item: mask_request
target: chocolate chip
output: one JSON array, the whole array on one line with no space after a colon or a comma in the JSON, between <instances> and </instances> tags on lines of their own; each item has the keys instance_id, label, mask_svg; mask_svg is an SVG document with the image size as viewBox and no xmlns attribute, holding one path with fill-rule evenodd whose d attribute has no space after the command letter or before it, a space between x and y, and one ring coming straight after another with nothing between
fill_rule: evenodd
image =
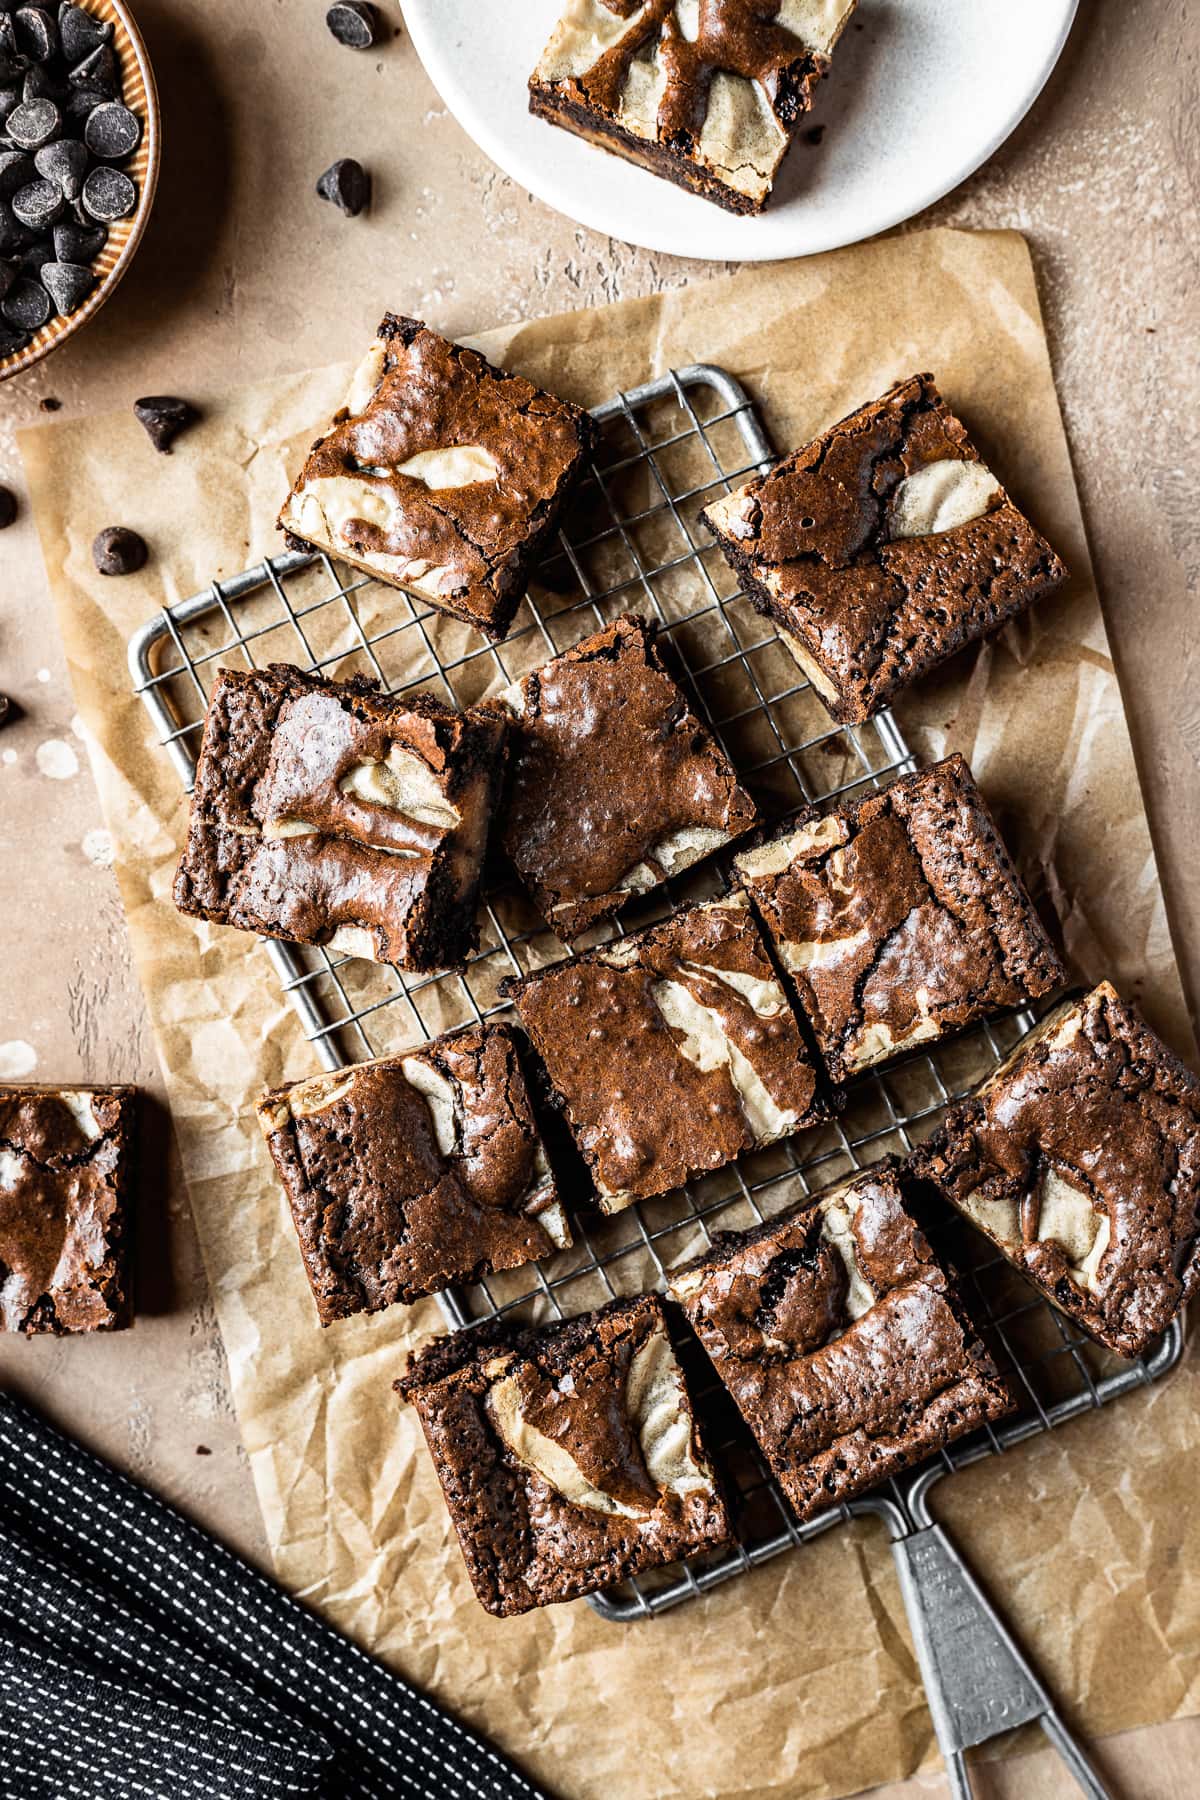
<instances>
[{"instance_id":1,"label":"chocolate chip","mask_svg":"<svg viewBox=\"0 0 1200 1800\"><path fill-rule=\"evenodd\" d=\"M99 256L107 240L108 232L106 226L90 224L83 226L66 219L53 227L53 246L55 258L60 261L90 264Z\"/></svg>"},{"instance_id":2,"label":"chocolate chip","mask_svg":"<svg viewBox=\"0 0 1200 1800\"><path fill-rule=\"evenodd\" d=\"M30 337L28 333L16 332L0 327L0 361L24 349L29 345Z\"/></svg>"},{"instance_id":3,"label":"chocolate chip","mask_svg":"<svg viewBox=\"0 0 1200 1800\"><path fill-rule=\"evenodd\" d=\"M34 62L40 64L50 61L58 50L58 33L53 18L45 9L35 6L24 6L17 10L14 17L18 47Z\"/></svg>"},{"instance_id":4,"label":"chocolate chip","mask_svg":"<svg viewBox=\"0 0 1200 1800\"><path fill-rule=\"evenodd\" d=\"M35 332L46 324L51 315L52 307L50 297L38 281L28 276L15 281L0 304L0 311L9 325L22 332Z\"/></svg>"},{"instance_id":5,"label":"chocolate chip","mask_svg":"<svg viewBox=\"0 0 1200 1800\"><path fill-rule=\"evenodd\" d=\"M10 711L10 701L6 695L0 694L0 728L7 722Z\"/></svg>"},{"instance_id":6,"label":"chocolate chip","mask_svg":"<svg viewBox=\"0 0 1200 1800\"><path fill-rule=\"evenodd\" d=\"M21 87L14 85L0 86L0 127L3 127L11 113L20 104L23 97Z\"/></svg>"},{"instance_id":7,"label":"chocolate chip","mask_svg":"<svg viewBox=\"0 0 1200 1800\"><path fill-rule=\"evenodd\" d=\"M338 0L326 13L326 25L339 44L359 50L369 49L374 45L377 35L377 21L374 7L363 0Z\"/></svg>"},{"instance_id":8,"label":"chocolate chip","mask_svg":"<svg viewBox=\"0 0 1200 1800\"><path fill-rule=\"evenodd\" d=\"M24 246L28 238L27 230L14 217L6 201L0 201L0 256L6 256L18 251Z\"/></svg>"},{"instance_id":9,"label":"chocolate chip","mask_svg":"<svg viewBox=\"0 0 1200 1800\"><path fill-rule=\"evenodd\" d=\"M59 314L65 316L75 312L88 296L96 284L96 278L89 267L77 264L52 261L45 264L40 271L40 281L52 299Z\"/></svg>"},{"instance_id":10,"label":"chocolate chip","mask_svg":"<svg viewBox=\"0 0 1200 1800\"><path fill-rule=\"evenodd\" d=\"M18 47L14 22L10 14L0 11L0 81L7 82L20 79L28 68L28 60Z\"/></svg>"},{"instance_id":11,"label":"chocolate chip","mask_svg":"<svg viewBox=\"0 0 1200 1800\"><path fill-rule=\"evenodd\" d=\"M92 219L110 223L126 216L133 211L137 203L137 188L125 172L102 165L93 168L85 179L82 195L83 208Z\"/></svg>"},{"instance_id":12,"label":"chocolate chip","mask_svg":"<svg viewBox=\"0 0 1200 1800\"><path fill-rule=\"evenodd\" d=\"M156 450L168 455L176 438L200 417L198 410L186 400L171 396L150 396L135 401L133 411L147 432Z\"/></svg>"},{"instance_id":13,"label":"chocolate chip","mask_svg":"<svg viewBox=\"0 0 1200 1800\"><path fill-rule=\"evenodd\" d=\"M133 530L122 527L110 527L100 532L93 542L92 551L95 567L100 574L107 576L123 576L139 571L148 559L148 548L143 538Z\"/></svg>"},{"instance_id":14,"label":"chocolate chip","mask_svg":"<svg viewBox=\"0 0 1200 1800\"><path fill-rule=\"evenodd\" d=\"M13 196L10 203L14 216L31 230L39 233L48 231L63 211L66 203L63 193L52 181L38 179L18 190Z\"/></svg>"},{"instance_id":15,"label":"chocolate chip","mask_svg":"<svg viewBox=\"0 0 1200 1800\"><path fill-rule=\"evenodd\" d=\"M322 174L316 184L316 191L321 198L334 204L347 217L356 217L369 205L371 189L370 176L355 159L340 159Z\"/></svg>"},{"instance_id":16,"label":"chocolate chip","mask_svg":"<svg viewBox=\"0 0 1200 1800\"><path fill-rule=\"evenodd\" d=\"M39 409L48 413L55 413L61 410L63 402L55 396L44 396L39 402Z\"/></svg>"},{"instance_id":17,"label":"chocolate chip","mask_svg":"<svg viewBox=\"0 0 1200 1800\"><path fill-rule=\"evenodd\" d=\"M109 95L96 88L90 87L69 88L61 104L61 109L68 120L76 124L84 121L97 106L107 104L110 99Z\"/></svg>"},{"instance_id":18,"label":"chocolate chip","mask_svg":"<svg viewBox=\"0 0 1200 1800\"><path fill-rule=\"evenodd\" d=\"M69 65L75 66L112 37L112 27L109 22L99 20L78 5L64 4L59 9L58 24L63 57Z\"/></svg>"},{"instance_id":19,"label":"chocolate chip","mask_svg":"<svg viewBox=\"0 0 1200 1800\"><path fill-rule=\"evenodd\" d=\"M48 98L61 105L67 91L61 82L54 78L45 67L34 66L25 74L21 89L21 99L25 101Z\"/></svg>"},{"instance_id":20,"label":"chocolate chip","mask_svg":"<svg viewBox=\"0 0 1200 1800\"><path fill-rule=\"evenodd\" d=\"M88 115L84 128L84 144L93 155L112 161L118 161L129 155L136 149L141 137L141 123L135 114L118 101L110 101L98 106Z\"/></svg>"},{"instance_id":21,"label":"chocolate chip","mask_svg":"<svg viewBox=\"0 0 1200 1800\"><path fill-rule=\"evenodd\" d=\"M5 529L12 525L16 518L18 509L16 498L12 491L5 486L0 485L0 529Z\"/></svg>"},{"instance_id":22,"label":"chocolate chip","mask_svg":"<svg viewBox=\"0 0 1200 1800\"><path fill-rule=\"evenodd\" d=\"M0 197L9 197L33 178L36 172L33 160L26 152L14 149L0 149Z\"/></svg>"},{"instance_id":23,"label":"chocolate chip","mask_svg":"<svg viewBox=\"0 0 1200 1800\"><path fill-rule=\"evenodd\" d=\"M37 149L60 134L62 127L62 116L56 104L51 100L44 98L22 102L9 116L6 127L8 138L20 148L32 151Z\"/></svg>"},{"instance_id":24,"label":"chocolate chip","mask_svg":"<svg viewBox=\"0 0 1200 1800\"><path fill-rule=\"evenodd\" d=\"M75 140L59 140L44 146L35 153L34 162L38 174L56 186L67 201L79 198L88 164L88 155L84 145Z\"/></svg>"},{"instance_id":25,"label":"chocolate chip","mask_svg":"<svg viewBox=\"0 0 1200 1800\"><path fill-rule=\"evenodd\" d=\"M56 260L51 238L43 236L26 245L19 253L18 262L20 270L26 274L39 278L41 269L44 264Z\"/></svg>"},{"instance_id":26,"label":"chocolate chip","mask_svg":"<svg viewBox=\"0 0 1200 1800\"><path fill-rule=\"evenodd\" d=\"M1 301L11 288L18 275L20 266L16 261L0 260L0 299Z\"/></svg>"},{"instance_id":27,"label":"chocolate chip","mask_svg":"<svg viewBox=\"0 0 1200 1800\"><path fill-rule=\"evenodd\" d=\"M120 81L115 55L110 44L103 43L69 71L68 79L74 87L97 89L107 98L115 98L119 91Z\"/></svg>"}]
</instances>

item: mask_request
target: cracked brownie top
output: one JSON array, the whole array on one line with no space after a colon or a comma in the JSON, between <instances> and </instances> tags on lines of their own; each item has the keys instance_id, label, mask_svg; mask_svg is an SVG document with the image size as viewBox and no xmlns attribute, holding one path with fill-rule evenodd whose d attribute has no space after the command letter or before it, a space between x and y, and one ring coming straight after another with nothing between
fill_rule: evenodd
<instances>
[{"instance_id":1,"label":"cracked brownie top","mask_svg":"<svg viewBox=\"0 0 1200 1800\"><path fill-rule=\"evenodd\" d=\"M816 83L829 67L831 54L857 0L569 0L530 80L531 110L635 160L734 211L757 211L763 207L798 120L809 108Z\"/></svg>"},{"instance_id":2,"label":"cracked brownie top","mask_svg":"<svg viewBox=\"0 0 1200 1800\"><path fill-rule=\"evenodd\" d=\"M899 689L1065 582L1068 571L981 461L962 424L946 406L929 373L912 376L706 510L702 514L756 605L775 621L785 642L834 717L849 722L864 720L883 708Z\"/></svg>"},{"instance_id":3,"label":"cracked brownie top","mask_svg":"<svg viewBox=\"0 0 1200 1800\"><path fill-rule=\"evenodd\" d=\"M770 1144L827 1115L817 1077L786 994L777 979L743 893L678 912L649 930L504 984L549 1073L576 1141L590 1168L602 1209L612 1212L720 1167L744 1151Z\"/></svg>"},{"instance_id":4,"label":"cracked brownie top","mask_svg":"<svg viewBox=\"0 0 1200 1800\"><path fill-rule=\"evenodd\" d=\"M129 1320L128 1246L132 1200L131 1168L137 1097L132 1087L78 1088L0 1087L0 1331L63 1334L121 1327Z\"/></svg>"},{"instance_id":5,"label":"cracked brownie top","mask_svg":"<svg viewBox=\"0 0 1200 1800\"><path fill-rule=\"evenodd\" d=\"M627 900L687 868L754 825L758 812L725 754L691 708L661 659L653 626L628 614L526 677L499 697L516 721L511 735L508 795L502 834L504 848L551 928L568 941L616 912Z\"/></svg>"},{"instance_id":6,"label":"cracked brownie top","mask_svg":"<svg viewBox=\"0 0 1200 1800\"><path fill-rule=\"evenodd\" d=\"M610 1586L629 1575L716 1546L729 1538L729 1518L669 1335L661 1300L644 1295L543 1331L492 1325L437 1340L413 1360L396 1389L416 1406L480 1603L496 1615L510 1615Z\"/></svg>"},{"instance_id":7,"label":"cracked brownie top","mask_svg":"<svg viewBox=\"0 0 1200 1800\"><path fill-rule=\"evenodd\" d=\"M1011 1397L963 1311L952 1286L906 1208L896 1165L890 1159L746 1234L718 1234L708 1255L671 1275L670 1285L801 1520L894 1474L966 1432L1011 1410Z\"/></svg>"},{"instance_id":8,"label":"cracked brownie top","mask_svg":"<svg viewBox=\"0 0 1200 1800\"><path fill-rule=\"evenodd\" d=\"M1200 1083L1106 982L1084 997L1056 1009L974 1096L948 1113L940 1130L909 1159L912 1175L929 1182L993 1240L1062 1310L1099 1341L1131 1358L1145 1352L1200 1283Z\"/></svg>"},{"instance_id":9,"label":"cracked brownie top","mask_svg":"<svg viewBox=\"0 0 1200 1800\"><path fill-rule=\"evenodd\" d=\"M734 862L793 982L832 1079L839 1081L990 1014L1049 992L1065 979L1061 966L964 759L957 754L822 817L811 812L782 835L739 855Z\"/></svg>"},{"instance_id":10,"label":"cracked brownie top","mask_svg":"<svg viewBox=\"0 0 1200 1800\"><path fill-rule=\"evenodd\" d=\"M322 548L469 621L494 638L502 637L511 623L531 564L555 524L561 504L581 470L595 433L588 413L488 364L479 354L445 340L417 321L388 314L354 379L345 407L314 445L280 515L279 526L305 545Z\"/></svg>"},{"instance_id":11,"label":"cracked brownie top","mask_svg":"<svg viewBox=\"0 0 1200 1800\"><path fill-rule=\"evenodd\" d=\"M360 1311L374 1311L536 1259L570 1244L571 1236L530 1105L514 1033L505 1025L487 1025L447 1035L402 1055L361 1064L270 1091L257 1103L259 1121L288 1198L322 1325Z\"/></svg>"},{"instance_id":12,"label":"cracked brownie top","mask_svg":"<svg viewBox=\"0 0 1200 1800\"><path fill-rule=\"evenodd\" d=\"M330 681L280 663L260 671L220 670L207 709L186 841L173 894L180 910L246 929L418 969L439 969L459 962L474 940L474 903L505 746L505 722L493 709L459 712L424 694L384 695L370 680Z\"/></svg>"}]
</instances>

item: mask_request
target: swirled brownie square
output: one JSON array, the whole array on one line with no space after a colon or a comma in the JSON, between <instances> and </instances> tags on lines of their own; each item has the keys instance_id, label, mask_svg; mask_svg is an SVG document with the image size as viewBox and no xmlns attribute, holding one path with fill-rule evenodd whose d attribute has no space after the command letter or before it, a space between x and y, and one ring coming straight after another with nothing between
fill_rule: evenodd
<instances>
[{"instance_id":1,"label":"swirled brownie square","mask_svg":"<svg viewBox=\"0 0 1200 1800\"><path fill-rule=\"evenodd\" d=\"M737 856L734 862L808 1017L831 1079L837 1082L1004 1009L1019 1006L1060 986L1065 974L963 757L955 755L820 817L811 813L780 835Z\"/></svg>"},{"instance_id":2,"label":"swirled brownie square","mask_svg":"<svg viewBox=\"0 0 1200 1800\"><path fill-rule=\"evenodd\" d=\"M447 1035L399 1055L363 1063L271 1090L257 1102L258 1119L288 1200L321 1324L417 1298L549 1255L572 1241L525 1085L516 1033L503 1024L484 1024Z\"/></svg>"},{"instance_id":3,"label":"swirled brownie square","mask_svg":"<svg viewBox=\"0 0 1200 1800\"><path fill-rule=\"evenodd\" d=\"M588 1594L648 1569L717 1547L731 1535L726 1506L671 1341L662 1302L648 1295L543 1331L491 1326L443 1337L412 1360L397 1389L417 1410L477 1597L488 1611L503 1617Z\"/></svg>"},{"instance_id":4,"label":"swirled brownie square","mask_svg":"<svg viewBox=\"0 0 1200 1800\"><path fill-rule=\"evenodd\" d=\"M930 374L913 375L702 512L754 606L770 619L829 711L841 722L864 721L888 705L899 690L1066 583L1067 569L982 461L960 420L945 405Z\"/></svg>"},{"instance_id":5,"label":"swirled brownie square","mask_svg":"<svg viewBox=\"0 0 1200 1800\"><path fill-rule=\"evenodd\" d=\"M728 0L569 0L529 82L530 111L735 213L759 213L765 207L778 171L857 0Z\"/></svg>"},{"instance_id":6,"label":"swirled brownie square","mask_svg":"<svg viewBox=\"0 0 1200 1800\"><path fill-rule=\"evenodd\" d=\"M506 726L494 709L459 712L424 694L385 695L369 680L329 681L283 664L248 672L220 670L208 704L185 845L173 889L179 910L247 930L425 971L459 964L475 942L475 902L493 807L503 769Z\"/></svg>"},{"instance_id":7,"label":"swirled brownie square","mask_svg":"<svg viewBox=\"0 0 1200 1800\"><path fill-rule=\"evenodd\" d=\"M521 680L499 697L515 720L510 738L508 790L500 841L549 926L568 942L616 913L626 901L693 865L751 827L759 816L728 758L691 708L661 657L654 628L637 615L626 615Z\"/></svg>"},{"instance_id":8,"label":"swirled brownie square","mask_svg":"<svg viewBox=\"0 0 1200 1800\"><path fill-rule=\"evenodd\" d=\"M313 446L279 517L279 525L299 547L324 550L476 627L494 641L506 635L526 586L596 440L588 413L488 363L480 354L439 337L420 321L388 314L355 376L344 407Z\"/></svg>"},{"instance_id":9,"label":"swirled brownie square","mask_svg":"<svg viewBox=\"0 0 1200 1800\"><path fill-rule=\"evenodd\" d=\"M958 1299L954 1288L907 1209L896 1167L889 1160L745 1234L719 1234L709 1254L671 1275L670 1287L755 1436L800 1521L862 1492L1012 1408L1013 1400Z\"/></svg>"},{"instance_id":10,"label":"swirled brownie square","mask_svg":"<svg viewBox=\"0 0 1200 1800\"><path fill-rule=\"evenodd\" d=\"M129 1249L133 1199L132 1174L137 1094L133 1087L4 1087L0 1087L0 1331L62 1335L120 1328L130 1323Z\"/></svg>"},{"instance_id":11,"label":"swirled brownie square","mask_svg":"<svg viewBox=\"0 0 1200 1800\"><path fill-rule=\"evenodd\" d=\"M742 892L684 910L650 929L504 984L545 1065L573 1137L590 1169L600 1207L609 1213L713 1171L745 1152L768 1145L828 1116L815 1068Z\"/></svg>"},{"instance_id":12,"label":"swirled brownie square","mask_svg":"<svg viewBox=\"0 0 1200 1800\"><path fill-rule=\"evenodd\" d=\"M1035 1029L976 1094L948 1112L940 1130L911 1156L909 1168L977 1226L1059 1309L1096 1340L1129 1358L1147 1351L1200 1284L1200 1083L1106 982L1085 996L1063 1004Z\"/></svg>"}]
</instances>

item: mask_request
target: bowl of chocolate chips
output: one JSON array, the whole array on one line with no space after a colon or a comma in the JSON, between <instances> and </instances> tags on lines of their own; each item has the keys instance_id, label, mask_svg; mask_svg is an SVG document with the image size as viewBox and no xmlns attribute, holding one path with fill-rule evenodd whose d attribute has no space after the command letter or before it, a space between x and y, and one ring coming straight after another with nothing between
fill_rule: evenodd
<instances>
[{"instance_id":1,"label":"bowl of chocolate chips","mask_svg":"<svg viewBox=\"0 0 1200 1800\"><path fill-rule=\"evenodd\" d=\"M30 4L0 0L0 380L32 365L81 328L111 294L132 259L151 210L159 163L159 109L152 71L141 35L123 0L39 0Z\"/></svg>"}]
</instances>

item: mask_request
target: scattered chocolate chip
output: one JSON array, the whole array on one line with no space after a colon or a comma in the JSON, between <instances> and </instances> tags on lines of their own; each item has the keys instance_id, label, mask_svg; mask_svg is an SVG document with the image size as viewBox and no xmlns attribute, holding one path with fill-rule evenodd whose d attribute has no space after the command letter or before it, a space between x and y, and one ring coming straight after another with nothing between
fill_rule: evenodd
<instances>
[{"instance_id":1,"label":"scattered chocolate chip","mask_svg":"<svg viewBox=\"0 0 1200 1800\"><path fill-rule=\"evenodd\" d=\"M363 0L338 0L327 11L326 24L333 37L344 46L359 50L369 49L374 45L377 35L377 21L374 7Z\"/></svg>"},{"instance_id":2,"label":"scattered chocolate chip","mask_svg":"<svg viewBox=\"0 0 1200 1800\"><path fill-rule=\"evenodd\" d=\"M133 409L136 417L146 430L156 450L168 455L176 438L201 417L198 410L186 400L171 396L150 396L135 401Z\"/></svg>"},{"instance_id":3,"label":"scattered chocolate chip","mask_svg":"<svg viewBox=\"0 0 1200 1800\"><path fill-rule=\"evenodd\" d=\"M93 155L111 161L118 161L131 154L136 149L141 137L141 123L135 114L118 101L109 101L96 107L89 115L84 125L84 144Z\"/></svg>"},{"instance_id":4,"label":"scattered chocolate chip","mask_svg":"<svg viewBox=\"0 0 1200 1800\"><path fill-rule=\"evenodd\" d=\"M44 412L51 413L55 413L61 410L63 402L55 396L44 396L39 402L39 408Z\"/></svg>"},{"instance_id":5,"label":"scattered chocolate chip","mask_svg":"<svg viewBox=\"0 0 1200 1800\"><path fill-rule=\"evenodd\" d=\"M74 140L58 140L44 146L35 153L34 164L39 175L56 186L67 200L79 199L88 163L88 154L84 144Z\"/></svg>"},{"instance_id":6,"label":"scattered chocolate chip","mask_svg":"<svg viewBox=\"0 0 1200 1800\"><path fill-rule=\"evenodd\" d=\"M44 98L24 101L9 115L6 126L7 134L12 143L22 149L31 151L37 149L59 135L62 127L62 116L56 104L51 100Z\"/></svg>"},{"instance_id":7,"label":"scattered chocolate chip","mask_svg":"<svg viewBox=\"0 0 1200 1800\"><path fill-rule=\"evenodd\" d=\"M806 141L814 146L818 145L822 142L825 132L825 124L818 124L808 130L805 134Z\"/></svg>"},{"instance_id":8,"label":"scattered chocolate chip","mask_svg":"<svg viewBox=\"0 0 1200 1800\"><path fill-rule=\"evenodd\" d=\"M93 542L92 551L95 567L100 574L107 576L124 576L140 570L146 563L149 552L144 539L133 530L122 527L110 527L100 532Z\"/></svg>"},{"instance_id":9,"label":"scattered chocolate chip","mask_svg":"<svg viewBox=\"0 0 1200 1800\"><path fill-rule=\"evenodd\" d=\"M95 261L106 243L108 234L106 226L93 224L82 226L71 221L62 221L53 227L53 245L55 258L60 261L90 264Z\"/></svg>"},{"instance_id":10,"label":"scattered chocolate chip","mask_svg":"<svg viewBox=\"0 0 1200 1800\"><path fill-rule=\"evenodd\" d=\"M52 311L52 303L49 295L37 279L25 277L15 281L0 304L0 312L9 325L24 333L36 331L48 322Z\"/></svg>"},{"instance_id":11,"label":"scattered chocolate chip","mask_svg":"<svg viewBox=\"0 0 1200 1800\"><path fill-rule=\"evenodd\" d=\"M74 87L96 89L103 93L106 98L115 98L119 91L120 79L118 67L112 46L108 43L103 43L81 62L69 70L68 80Z\"/></svg>"},{"instance_id":12,"label":"scattered chocolate chip","mask_svg":"<svg viewBox=\"0 0 1200 1800\"><path fill-rule=\"evenodd\" d=\"M36 172L34 162L26 151L5 148L0 150L0 197L9 197L33 178Z\"/></svg>"},{"instance_id":13,"label":"scattered chocolate chip","mask_svg":"<svg viewBox=\"0 0 1200 1800\"><path fill-rule=\"evenodd\" d=\"M10 711L10 701L6 695L0 694L0 728L7 722Z\"/></svg>"},{"instance_id":14,"label":"scattered chocolate chip","mask_svg":"<svg viewBox=\"0 0 1200 1800\"><path fill-rule=\"evenodd\" d=\"M212 1455L211 1448L203 1444L196 1445L196 1454L202 1456L208 1456Z\"/></svg>"},{"instance_id":15,"label":"scattered chocolate chip","mask_svg":"<svg viewBox=\"0 0 1200 1800\"><path fill-rule=\"evenodd\" d=\"M339 160L323 173L316 183L316 191L321 198L334 204L347 217L356 217L369 205L371 189L370 176L356 160L347 158Z\"/></svg>"},{"instance_id":16,"label":"scattered chocolate chip","mask_svg":"<svg viewBox=\"0 0 1200 1800\"><path fill-rule=\"evenodd\" d=\"M20 50L34 62L40 64L48 62L58 51L58 32L53 18L44 8L33 6L23 6L16 11L14 18L17 42Z\"/></svg>"},{"instance_id":17,"label":"scattered chocolate chip","mask_svg":"<svg viewBox=\"0 0 1200 1800\"><path fill-rule=\"evenodd\" d=\"M83 185L82 204L87 214L94 220L110 223L128 215L137 205L137 189L130 177L123 172L105 165L98 165L89 172Z\"/></svg>"},{"instance_id":18,"label":"scattered chocolate chip","mask_svg":"<svg viewBox=\"0 0 1200 1800\"><path fill-rule=\"evenodd\" d=\"M42 266L39 277L42 285L50 296L60 315L67 316L78 310L96 285L96 278L91 269L83 265L51 261Z\"/></svg>"},{"instance_id":19,"label":"scattered chocolate chip","mask_svg":"<svg viewBox=\"0 0 1200 1800\"><path fill-rule=\"evenodd\" d=\"M5 529L12 525L16 518L18 509L16 498L12 491L5 486L0 485L0 529Z\"/></svg>"},{"instance_id":20,"label":"scattered chocolate chip","mask_svg":"<svg viewBox=\"0 0 1200 1800\"><path fill-rule=\"evenodd\" d=\"M30 230L38 233L47 232L64 210L66 201L61 189L50 181L38 178L13 194L10 205L14 216Z\"/></svg>"},{"instance_id":21,"label":"scattered chocolate chip","mask_svg":"<svg viewBox=\"0 0 1200 1800\"><path fill-rule=\"evenodd\" d=\"M81 62L95 50L110 40L113 28L109 22L99 20L77 5L67 4L60 7L58 23L63 57L69 65L74 66Z\"/></svg>"}]
</instances>

